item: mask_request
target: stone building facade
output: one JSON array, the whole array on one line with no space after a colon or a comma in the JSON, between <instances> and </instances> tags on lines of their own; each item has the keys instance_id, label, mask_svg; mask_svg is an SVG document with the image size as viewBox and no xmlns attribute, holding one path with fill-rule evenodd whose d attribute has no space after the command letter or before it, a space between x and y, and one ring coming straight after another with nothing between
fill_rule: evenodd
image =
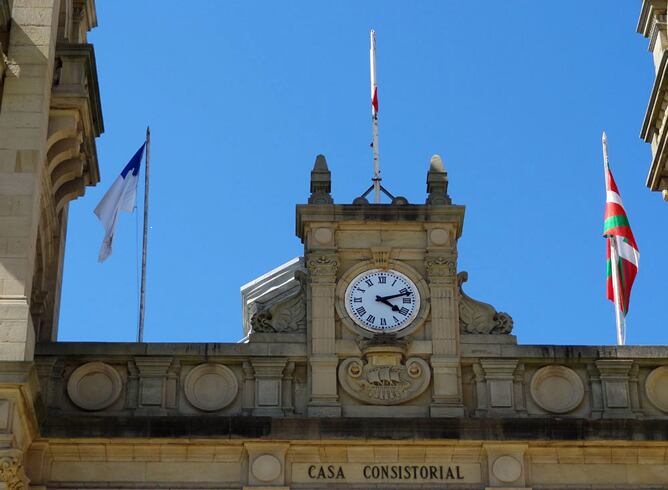
<instances>
[{"instance_id":1,"label":"stone building facade","mask_svg":"<svg viewBox=\"0 0 668 490\"><path fill-rule=\"evenodd\" d=\"M641 130L641 138L651 144L652 158L646 184L653 191L661 191L664 200L668 201L668 152L666 148L666 142L668 135L666 128L666 119L668 104L668 36L666 15L667 11L667 2L660 0L643 0L637 31L649 40L648 50L652 55L655 71L655 78Z\"/></svg>"},{"instance_id":2,"label":"stone building facade","mask_svg":"<svg viewBox=\"0 0 668 490\"><path fill-rule=\"evenodd\" d=\"M349 205L332 202L331 176L324 156L317 157L312 171L308 201L296 207L296 233L305 253L242 287L243 342L231 344L56 343L58 299L68 203L98 181L95 138L103 130L92 45L86 44L86 32L97 23L93 0L0 0L0 37L3 74L0 105L0 488L218 488L241 489L321 488L586 489L656 489L668 487L668 349L663 347L601 347L520 345L512 334L512 316L466 294L467 273L457 269L457 253L466 210L449 199L447 174L438 155L426 163L426 203L413 204L398 196L389 204L369 204L362 196Z\"/></svg>"}]
</instances>

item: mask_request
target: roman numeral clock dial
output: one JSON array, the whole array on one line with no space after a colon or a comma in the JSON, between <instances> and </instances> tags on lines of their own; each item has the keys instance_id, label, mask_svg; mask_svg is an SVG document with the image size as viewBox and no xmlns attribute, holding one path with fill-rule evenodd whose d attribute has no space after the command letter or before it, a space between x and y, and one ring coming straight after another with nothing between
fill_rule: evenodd
<instances>
[{"instance_id":1,"label":"roman numeral clock dial","mask_svg":"<svg viewBox=\"0 0 668 490\"><path fill-rule=\"evenodd\" d=\"M420 307L420 297L416 286L406 275L393 270L386 270L374 269L363 273L354 278L348 286L345 295L345 304L347 312L352 321L362 328L375 333L384 332L397 332L408 326L416 317Z\"/></svg>"}]
</instances>

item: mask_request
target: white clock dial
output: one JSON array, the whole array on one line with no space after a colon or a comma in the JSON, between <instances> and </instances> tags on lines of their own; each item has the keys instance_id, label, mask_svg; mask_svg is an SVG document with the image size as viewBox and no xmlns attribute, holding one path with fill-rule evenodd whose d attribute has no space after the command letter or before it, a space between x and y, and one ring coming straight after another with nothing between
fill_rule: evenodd
<instances>
[{"instance_id":1,"label":"white clock dial","mask_svg":"<svg viewBox=\"0 0 668 490\"><path fill-rule=\"evenodd\" d=\"M353 279L346 289L345 298L345 304L348 315L356 324L365 329L374 332L395 332L407 327L417 316L420 306L420 297L416 286L408 277L394 270L385 270L375 269L364 272Z\"/></svg>"}]
</instances>

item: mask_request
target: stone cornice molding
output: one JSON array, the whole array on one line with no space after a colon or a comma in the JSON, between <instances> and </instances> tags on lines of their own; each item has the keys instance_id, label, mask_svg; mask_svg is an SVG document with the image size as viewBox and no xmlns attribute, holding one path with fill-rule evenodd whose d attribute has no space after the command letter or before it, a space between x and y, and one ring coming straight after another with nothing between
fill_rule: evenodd
<instances>
[{"instance_id":1,"label":"stone cornice molding","mask_svg":"<svg viewBox=\"0 0 668 490\"><path fill-rule=\"evenodd\" d=\"M28 488L29 481L25 473L22 460L23 456L22 452L16 449L8 449L6 450L0 450L0 480L6 484L8 490L23 490Z\"/></svg>"},{"instance_id":2,"label":"stone cornice molding","mask_svg":"<svg viewBox=\"0 0 668 490\"><path fill-rule=\"evenodd\" d=\"M101 104L94 48L92 44L64 43L58 43L56 47L56 57L67 59L82 59L84 63L85 84L79 86L75 81L61 80L59 85L55 86L60 88L55 88L53 95L66 97L74 95L78 96L82 95L81 90L85 90L89 100L92 122L93 136L97 137L104 132L104 127Z\"/></svg>"},{"instance_id":3,"label":"stone cornice molding","mask_svg":"<svg viewBox=\"0 0 668 490\"><path fill-rule=\"evenodd\" d=\"M668 83L668 51L664 51L658 67L655 80L642 126L641 132L641 136L646 142L651 143L656 131L659 132L656 148L647 178L646 185L653 191L661 190L661 183L663 175L663 169L665 157L666 141L668 133L665 127L665 120L667 111L663 109L663 102L667 95Z\"/></svg>"},{"instance_id":4,"label":"stone cornice molding","mask_svg":"<svg viewBox=\"0 0 668 490\"><path fill-rule=\"evenodd\" d=\"M296 206L296 235L304 241L309 223L353 222L360 223L366 222L421 223L429 222L430 224L443 223L448 223L455 229L454 234L457 239L461 236L465 211L465 207L460 205L448 205L436 206L405 204L401 205L391 204L357 204L349 205L301 204Z\"/></svg>"},{"instance_id":5,"label":"stone cornice molding","mask_svg":"<svg viewBox=\"0 0 668 490\"><path fill-rule=\"evenodd\" d=\"M648 47L648 51L653 52L661 30L666 30L666 16L665 12L661 15L657 15L653 17L649 36L650 42Z\"/></svg>"},{"instance_id":6,"label":"stone cornice molding","mask_svg":"<svg viewBox=\"0 0 668 490\"><path fill-rule=\"evenodd\" d=\"M644 0L642 6L637 27L637 32L641 34L645 37L650 37L653 24L653 20L656 16L658 12L665 13L666 7L666 2L663 0Z\"/></svg>"}]
</instances>

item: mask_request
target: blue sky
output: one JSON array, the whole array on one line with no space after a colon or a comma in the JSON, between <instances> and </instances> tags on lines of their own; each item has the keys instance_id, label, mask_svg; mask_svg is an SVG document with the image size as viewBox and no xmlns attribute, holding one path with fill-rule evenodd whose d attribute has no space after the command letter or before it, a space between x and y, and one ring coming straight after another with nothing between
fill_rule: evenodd
<instances>
[{"instance_id":1,"label":"blue sky","mask_svg":"<svg viewBox=\"0 0 668 490\"><path fill-rule=\"evenodd\" d=\"M381 167L386 188L416 203L424 202L426 172L431 154L442 154L454 203L467 205L464 232L459 244L459 269L469 271L467 293L513 315L519 343L612 344L615 338L613 305L605 299L605 251L602 237L604 186L600 139L603 128L608 132L611 164L641 251L641 266L630 304L628 343L668 344L664 300L668 206L645 186L651 151L638 135L654 77L646 40L635 31L641 2L578 1L544 2L365 1L316 2L202 1L194 8L178 2L97 2L99 25L89 36L96 52L106 132L97 140L102 181L70 206L59 340L134 341L138 306L136 215L122 215L111 258L101 265L96 260L103 230L91 211L142 142L147 123L152 128L151 205L146 326L146 341L235 342L242 334L239 286L303 252L294 232L295 204L307 201L310 169L318 152L326 155L332 173L334 201L348 204L368 186L371 173L368 44L369 28L377 31Z\"/></svg>"}]
</instances>

